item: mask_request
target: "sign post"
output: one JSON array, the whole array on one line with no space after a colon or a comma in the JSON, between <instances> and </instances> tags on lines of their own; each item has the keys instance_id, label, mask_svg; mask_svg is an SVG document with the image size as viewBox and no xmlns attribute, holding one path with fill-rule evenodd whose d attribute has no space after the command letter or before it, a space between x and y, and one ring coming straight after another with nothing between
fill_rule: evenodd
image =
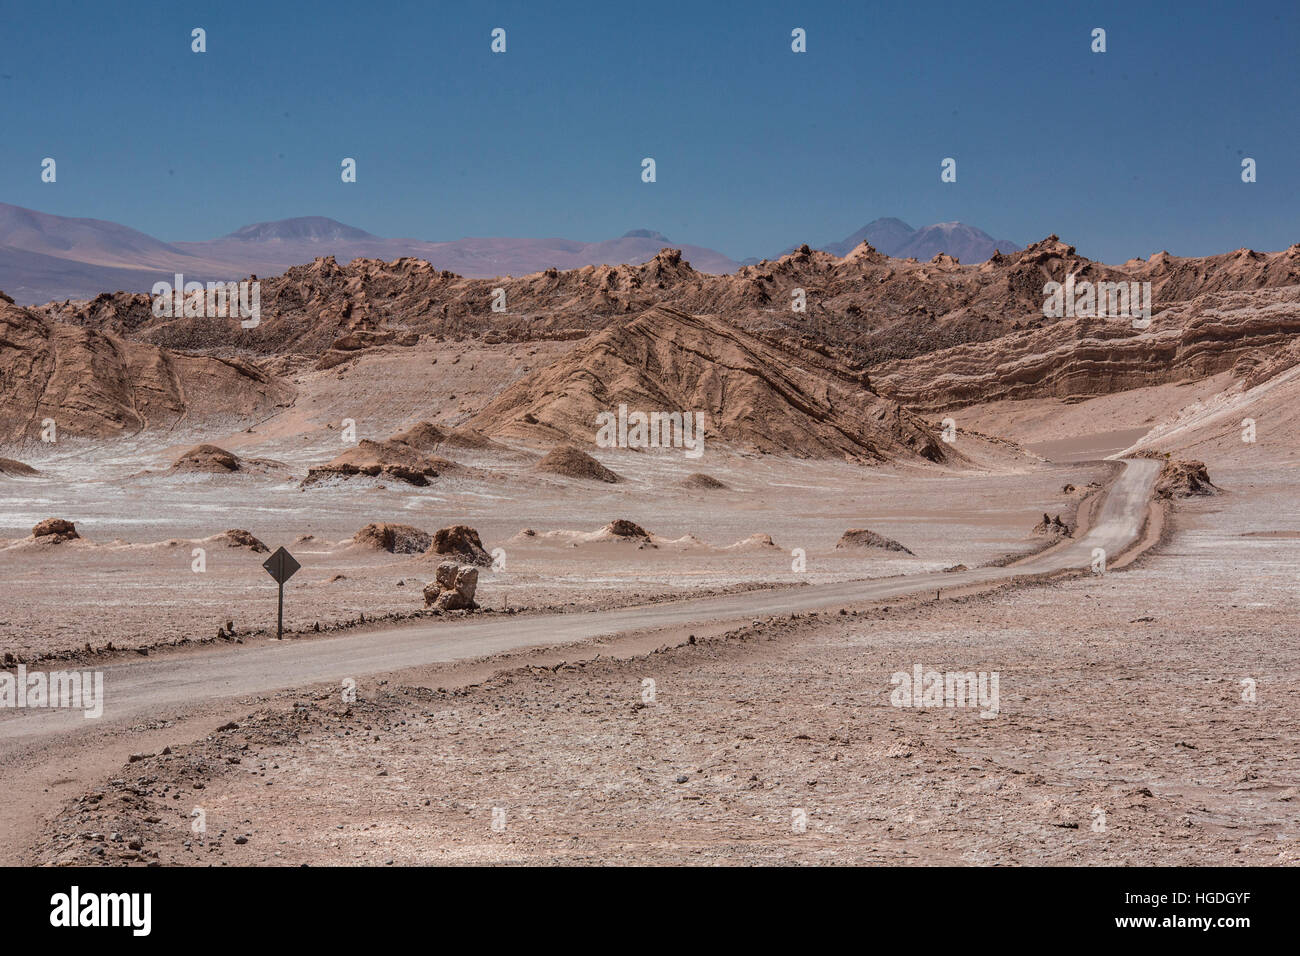
<instances>
[{"instance_id":1,"label":"sign post","mask_svg":"<svg viewBox=\"0 0 1300 956\"><path fill-rule=\"evenodd\" d=\"M284 583L302 567L285 548L279 547L263 564L264 569L276 580L278 587L277 639L282 639L283 633L283 605Z\"/></svg>"}]
</instances>

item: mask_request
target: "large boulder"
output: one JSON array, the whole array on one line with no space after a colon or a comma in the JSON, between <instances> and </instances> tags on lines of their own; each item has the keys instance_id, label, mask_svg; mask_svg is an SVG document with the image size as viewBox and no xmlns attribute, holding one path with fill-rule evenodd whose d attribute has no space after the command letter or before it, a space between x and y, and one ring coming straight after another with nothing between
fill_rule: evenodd
<instances>
[{"instance_id":1,"label":"large boulder","mask_svg":"<svg viewBox=\"0 0 1300 956\"><path fill-rule=\"evenodd\" d=\"M483 546L477 531L471 527L462 524L440 529L436 532L426 553L433 555L441 555L455 558L464 563L486 567L492 565L492 559Z\"/></svg>"},{"instance_id":2,"label":"large boulder","mask_svg":"<svg viewBox=\"0 0 1300 956\"><path fill-rule=\"evenodd\" d=\"M423 593L426 607L433 607L441 611L464 610L473 610L478 607L475 598L478 575L478 569L470 566L461 566L454 562L443 562L438 565L435 575L435 581L425 586Z\"/></svg>"},{"instance_id":3,"label":"large boulder","mask_svg":"<svg viewBox=\"0 0 1300 956\"><path fill-rule=\"evenodd\" d=\"M56 518L49 518L40 522L32 528L32 534L34 538L50 543L54 543L72 540L80 537L73 523L64 519Z\"/></svg>"}]
</instances>

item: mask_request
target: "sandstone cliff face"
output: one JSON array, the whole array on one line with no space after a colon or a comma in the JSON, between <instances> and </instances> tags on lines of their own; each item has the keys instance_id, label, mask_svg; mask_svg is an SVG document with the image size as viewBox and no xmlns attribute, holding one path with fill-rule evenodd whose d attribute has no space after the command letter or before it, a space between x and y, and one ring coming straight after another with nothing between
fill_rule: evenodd
<instances>
[{"instance_id":1,"label":"sandstone cliff face","mask_svg":"<svg viewBox=\"0 0 1300 956\"><path fill-rule=\"evenodd\" d=\"M718 437L747 448L882 458L895 446L927 458L942 456L885 397L926 412L1001 398L1092 395L1232 370L1243 376L1265 377L1286 365L1300 283L1300 244L1276 253L1237 252L1194 260L1162 254L1113 266L1090 261L1054 235L1018 252L968 266L942 254L927 262L888 258L864 243L842 258L807 248L721 276L696 272L677 250L666 249L643 264L543 271L518 278L468 280L414 259L358 259L343 267L327 257L261 281L261 325L246 330L234 319L155 318L147 296L116 293L23 311L0 297L8 323L0 361L6 416L0 440L32 436L42 417L68 420L72 434L110 435L223 410L235 418L278 403L290 389L248 362L262 360L268 369L333 368L369 351L411 348L424 337L480 340L487 345L543 339L574 340L581 357L533 374L540 391L509 390L480 414L495 433L545 441L590 441L589 411L617 407L620 392L651 408L706 410ZM1155 322L1141 333L1122 320L1043 317L1044 283L1075 280L1151 282ZM859 375L869 369L879 395L834 384ZM492 310L497 288L505 291L504 312ZM758 421L776 409L770 428ZM542 426L521 420L527 410Z\"/></svg>"},{"instance_id":2,"label":"sandstone cliff face","mask_svg":"<svg viewBox=\"0 0 1300 956\"><path fill-rule=\"evenodd\" d=\"M482 337L486 342L581 337L660 304L695 314L718 315L749 331L798 340L805 337L856 361L877 365L1052 323L1042 315L1044 284L1074 274L1079 281L1150 281L1157 310L1212 292L1273 288L1300 283L1300 245L1273 254L1243 250L1219 256L1190 259L1161 254L1115 266L1092 262L1054 235L1019 251L970 266L942 254L927 262L888 258L864 243L842 258L804 246L779 259L746 266L730 276L698 273L677 250L666 249L642 265L591 266L565 271L550 269L517 278L465 279L415 259L358 259L342 267L328 256L261 281L262 324L245 330L234 320L153 318L147 296L117 293L84 302L41 306L45 316L178 349L238 354L327 356L327 364L358 348L410 343L413 336ZM494 289L505 290L504 312L493 311ZM803 290L807 309L798 313L791 307L797 290Z\"/></svg>"},{"instance_id":3,"label":"sandstone cliff face","mask_svg":"<svg viewBox=\"0 0 1300 956\"><path fill-rule=\"evenodd\" d=\"M1156 313L1149 328L1140 332L1122 319L1074 318L1004 336L994 341L961 345L904 361L885 363L872 371L873 382L881 393L913 408L932 412L963 405L1009 399L1097 395L1169 382L1207 377L1236 367L1239 362L1263 362L1273 375L1288 363L1269 359L1290 346L1300 329L1300 285L1254 292L1210 293Z\"/></svg>"},{"instance_id":4,"label":"sandstone cliff face","mask_svg":"<svg viewBox=\"0 0 1300 956\"><path fill-rule=\"evenodd\" d=\"M567 357L514 383L469 423L486 434L540 442L566 439L589 447L597 440L597 413L616 413L621 403L631 411L703 413L706 439L749 450L789 453L802 456L845 456L873 461L904 457L944 460L945 450L924 422L871 391L865 372L813 351L770 343L716 319L691 315L661 306L591 337Z\"/></svg>"},{"instance_id":5,"label":"sandstone cliff face","mask_svg":"<svg viewBox=\"0 0 1300 956\"><path fill-rule=\"evenodd\" d=\"M223 416L237 421L263 415L291 398L293 390L249 364L232 359L184 355L92 329L54 322L35 312L0 301L0 443L39 441L44 418L54 419L58 438L107 437L174 425L182 419Z\"/></svg>"}]
</instances>

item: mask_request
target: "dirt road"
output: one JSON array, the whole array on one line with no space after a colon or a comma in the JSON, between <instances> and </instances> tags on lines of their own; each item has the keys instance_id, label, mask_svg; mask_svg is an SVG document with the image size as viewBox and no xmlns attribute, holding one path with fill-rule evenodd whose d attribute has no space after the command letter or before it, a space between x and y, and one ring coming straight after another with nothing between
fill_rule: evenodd
<instances>
[{"instance_id":1,"label":"dirt road","mask_svg":"<svg viewBox=\"0 0 1300 956\"><path fill-rule=\"evenodd\" d=\"M79 710L32 709L0 711L0 759L63 734L86 731L92 723L95 731L171 710L242 696L532 647L573 642L611 634L779 615L990 583L1070 569L1088 570L1094 560L1094 549L1101 548L1112 559L1140 535L1159 461L1131 459L1112 485L1087 534L1008 566L763 591L573 615L526 616L484 621L442 621L335 638L251 647L228 647L180 657L115 664L104 667L104 716L89 722Z\"/></svg>"}]
</instances>

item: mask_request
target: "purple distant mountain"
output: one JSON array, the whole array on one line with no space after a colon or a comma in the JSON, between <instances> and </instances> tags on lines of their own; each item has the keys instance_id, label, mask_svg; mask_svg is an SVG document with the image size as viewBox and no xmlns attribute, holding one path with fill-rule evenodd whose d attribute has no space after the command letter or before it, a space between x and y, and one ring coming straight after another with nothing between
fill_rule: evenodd
<instances>
[{"instance_id":1,"label":"purple distant mountain","mask_svg":"<svg viewBox=\"0 0 1300 956\"><path fill-rule=\"evenodd\" d=\"M883 254L897 258L913 257L919 260L926 261L941 253L949 255L964 263L978 263L986 260L996 251L1008 253L1022 250L1021 246L1009 240L995 239L978 228L957 222L934 224L917 230L895 217L877 219L842 240L818 246L822 250L842 257L864 241ZM784 254L794 251L795 247L790 247Z\"/></svg>"},{"instance_id":2,"label":"purple distant mountain","mask_svg":"<svg viewBox=\"0 0 1300 956\"><path fill-rule=\"evenodd\" d=\"M0 203L0 289L21 304L38 304L53 300L90 298L102 292L125 291L149 292L155 283L182 272L191 281L233 280L252 275L274 275L322 256L332 255L342 264L360 256L388 261L411 256L467 277L521 276L552 267L564 270L590 265L640 264L668 246L682 249L683 257L698 271L716 274L732 273L742 264L713 249L674 242L659 232L637 228L618 238L595 242L553 238L468 238L443 242L381 237L325 217L303 217L251 224L215 240L168 243L115 222L63 217ZM916 229L895 218L878 219L844 239L820 247L842 257L864 240L886 255L927 260L942 252L969 264L986 260L997 248L1006 254L1022 247L962 223L943 223Z\"/></svg>"},{"instance_id":3,"label":"purple distant mountain","mask_svg":"<svg viewBox=\"0 0 1300 956\"><path fill-rule=\"evenodd\" d=\"M61 217L0 203L0 289L20 304L38 304L53 300L90 298L102 292L125 291L149 292L154 283L182 272L188 281L233 280L252 275L274 275L322 256L334 256L341 264L362 256L390 261L403 257L423 258L437 267L469 277L520 276L550 268L569 269L598 264L640 264L668 245L681 249L685 259L698 271L720 274L734 271L739 264L720 252L703 247L674 243L660 233L638 228L616 239L588 242L558 238L470 238L447 242L380 237L325 217L304 217L252 224L215 240L166 243L136 230L108 221Z\"/></svg>"}]
</instances>

